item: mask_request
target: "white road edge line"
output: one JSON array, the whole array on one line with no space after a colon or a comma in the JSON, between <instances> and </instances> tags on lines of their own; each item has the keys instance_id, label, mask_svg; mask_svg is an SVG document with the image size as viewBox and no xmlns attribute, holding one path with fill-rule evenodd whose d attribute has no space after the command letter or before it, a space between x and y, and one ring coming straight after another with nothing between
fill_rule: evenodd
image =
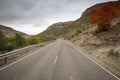
<instances>
[{"instance_id":1,"label":"white road edge line","mask_svg":"<svg viewBox=\"0 0 120 80\"><path fill-rule=\"evenodd\" d=\"M74 48L78 50L77 51L81 53L81 54L85 56L97 65L107 72L113 76L117 79L120 80L120 78L119 78L113 74L113 73L109 71L101 65L99 64L87 55L79 48L69 41L66 43L73 45Z\"/></svg>"},{"instance_id":2,"label":"white road edge line","mask_svg":"<svg viewBox=\"0 0 120 80\"><path fill-rule=\"evenodd\" d=\"M58 58L58 56L56 56L54 62L55 64L57 62Z\"/></svg>"},{"instance_id":3,"label":"white road edge line","mask_svg":"<svg viewBox=\"0 0 120 80\"><path fill-rule=\"evenodd\" d=\"M80 51L77 47L73 46L76 48L77 48L77 49L81 54L85 56L97 65L107 72L113 76L117 79L120 80L119 78L109 71L101 65L99 64L87 55L86 54L81 51L83 50Z\"/></svg>"},{"instance_id":4,"label":"white road edge line","mask_svg":"<svg viewBox=\"0 0 120 80\"><path fill-rule=\"evenodd\" d=\"M27 57L28 57L40 51L41 50L37 51L24 57L19 59L18 60L14 62L9 64L2 68L0 70L2 70L18 62L26 58Z\"/></svg>"},{"instance_id":5,"label":"white road edge line","mask_svg":"<svg viewBox=\"0 0 120 80\"><path fill-rule=\"evenodd\" d=\"M46 47L50 46L51 43L49 44L48 45L44 47L39 50L37 50L37 51L30 54L24 57L19 59L14 62L7 65L1 68L0 69L1 70L2 70L18 62L28 57L33 55L33 54L37 53L42 50Z\"/></svg>"}]
</instances>

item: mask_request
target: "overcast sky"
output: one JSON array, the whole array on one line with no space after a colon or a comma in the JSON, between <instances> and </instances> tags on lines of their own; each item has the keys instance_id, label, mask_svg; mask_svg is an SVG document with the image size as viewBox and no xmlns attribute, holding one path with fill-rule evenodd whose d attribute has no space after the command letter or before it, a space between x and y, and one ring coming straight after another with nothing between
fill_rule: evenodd
<instances>
[{"instance_id":1,"label":"overcast sky","mask_svg":"<svg viewBox=\"0 0 120 80\"><path fill-rule=\"evenodd\" d=\"M57 22L61 22L74 20L78 19L81 15L84 10L97 3L106 2L111 0L0 0L0 24L8 26L20 31L24 32L28 34L37 34L41 32L47 28L50 25ZM116 0L113 0L114 1Z\"/></svg>"}]
</instances>

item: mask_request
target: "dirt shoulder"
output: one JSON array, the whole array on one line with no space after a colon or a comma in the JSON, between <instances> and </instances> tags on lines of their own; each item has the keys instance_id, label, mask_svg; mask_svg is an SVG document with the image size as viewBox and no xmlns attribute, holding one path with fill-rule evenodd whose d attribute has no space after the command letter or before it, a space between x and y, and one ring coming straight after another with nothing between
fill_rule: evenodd
<instances>
[{"instance_id":1,"label":"dirt shoulder","mask_svg":"<svg viewBox=\"0 0 120 80\"><path fill-rule=\"evenodd\" d=\"M114 27L114 29L111 29L113 30L98 33L90 32L86 32L82 33L77 36L76 36L70 40L73 43L78 47L82 49L84 53L85 53L94 60L98 63L103 66L111 72L120 78L120 26L116 26L118 27Z\"/></svg>"}]
</instances>

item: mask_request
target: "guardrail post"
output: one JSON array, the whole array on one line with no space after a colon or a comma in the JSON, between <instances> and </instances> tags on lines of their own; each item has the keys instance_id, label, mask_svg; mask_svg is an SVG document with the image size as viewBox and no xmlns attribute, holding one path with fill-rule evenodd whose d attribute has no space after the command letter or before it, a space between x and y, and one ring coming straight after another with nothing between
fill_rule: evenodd
<instances>
[{"instance_id":1,"label":"guardrail post","mask_svg":"<svg viewBox=\"0 0 120 80\"><path fill-rule=\"evenodd\" d=\"M4 63L6 66L7 62L7 58L8 57L4 58Z\"/></svg>"}]
</instances>

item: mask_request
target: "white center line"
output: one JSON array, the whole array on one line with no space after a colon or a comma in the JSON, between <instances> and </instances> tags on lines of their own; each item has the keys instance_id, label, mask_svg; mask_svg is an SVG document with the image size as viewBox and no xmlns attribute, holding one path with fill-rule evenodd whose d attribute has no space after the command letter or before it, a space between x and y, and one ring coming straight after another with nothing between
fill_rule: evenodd
<instances>
[{"instance_id":1,"label":"white center line","mask_svg":"<svg viewBox=\"0 0 120 80\"><path fill-rule=\"evenodd\" d=\"M58 58L58 56L56 56L54 62L55 64L57 62Z\"/></svg>"},{"instance_id":2,"label":"white center line","mask_svg":"<svg viewBox=\"0 0 120 80\"><path fill-rule=\"evenodd\" d=\"M71 80L75 80L71 77L70 78Z\"/></svg>"}]
</instances>

